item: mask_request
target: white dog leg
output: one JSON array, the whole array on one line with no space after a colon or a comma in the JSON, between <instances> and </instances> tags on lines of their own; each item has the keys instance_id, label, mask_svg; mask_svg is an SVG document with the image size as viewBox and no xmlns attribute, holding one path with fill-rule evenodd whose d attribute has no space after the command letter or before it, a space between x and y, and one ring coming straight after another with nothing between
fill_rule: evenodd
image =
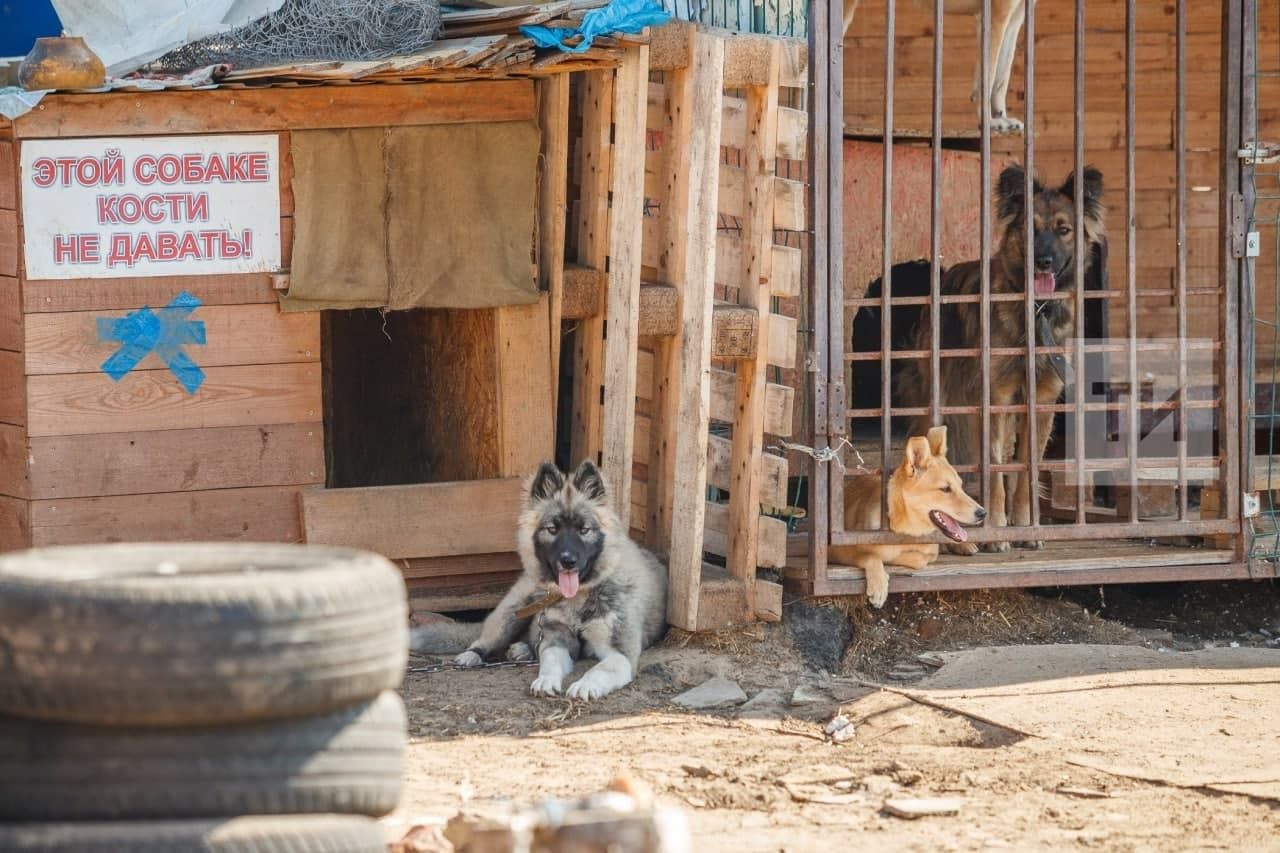
<instances>
[{"instance_id":1,"label":"white dog leg","mask_svg":"<svg viewBox=\"0 0 1280 853\"><path fill-rule=\"evenodd\" d=\"M607 654L580 679L569 687L566 695L570 698L585 700L592 700L600 698L630 683L633 677L632 667L626 656L611 649Z\"/></svg>"},{"instance_id":2,"label":"white dog leg","mask_svg":"<svg viewBox=\"0 0 1280 853\"><path fill-rule=\"evenodd\" d=\"M531 683L530 690L534 695L553 696L561 693L563 680L573 669L573 660L568 650L562 647L553 645L541 649L540 656L539 676Z\"/></svg>"}]
</instances>

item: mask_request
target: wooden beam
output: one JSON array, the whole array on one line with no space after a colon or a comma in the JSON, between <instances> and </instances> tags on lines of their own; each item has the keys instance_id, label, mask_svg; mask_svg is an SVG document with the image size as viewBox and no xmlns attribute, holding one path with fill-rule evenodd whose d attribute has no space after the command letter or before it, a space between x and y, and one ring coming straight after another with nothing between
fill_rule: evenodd
<instances>
[{"instance_id":1,"label":"wooden beam","mask_svg":"<svg viewBox=\"0 0 1280 853\"><path fill-rule=\"evenodd\" d=\"M282 313L277 306L268 304L202 306L195 317L205 325L207 343L198 348L197 356L201 367L317 361L320 357L319 312ZM95 311L29 314L25 321L26 374L31 375L84 373L100 374L102 364L120 345L100 342L96 322L103 316ZM163 369L165 365L158 356L150 355L139 363L138 369Z\"/></svg>"},{"instance_id":2,"label":"wooden beam","mask_svg":"<svg viewBox=\"0 0 1280 853\"><path fill-rule=\"evenodd\" d=\"M329 128L351 128L534 120L537 115L532 81L515 79L427 84L335 86L132 93L52 94L13 123L14 138L46 138L283 131Z\"/></svg>"},{"instance_id":3,"label":"wooden beam","mask_svg":"<svg viewBox=\"0 0 1280 853\"><path fill-rule=\"evenodd\" d=\"M760 567L780 569L784 567L786 559L787 525L780 519L761 516L759 523L758 549L756 563ZM729 505L708 501L706 509L704 548L706 552L724 557L728 557L728 542L730 537L729 516Z\"/></svg>"},{"instance_id":4,"label":"wooden beam","mask_svg":"<svg viewBox=\"0 0 1280 853\"><path fill-rule=\"evenodd\" d=\"M806 216L805 188L803 183L771 175L773 202L770 222L773 227L781 230L800 231L805 230ZM718 195L720 212L731 216L744 217L748 215L750 206L746 197L748 180L746 170L733 166L722 166Z\"/></svg>"},{"instance_id":5,"label":"wooden beam","mask_svg":"<svg viewBox=\"0 0 1280 853\"><path fill-rule=\"evenodd\" d=\"M321 365L313 363L211 367L205 370L205 380L195 395L186 392L169 370L134 370L115 383L96 373L31 376L26 380L29 436L62 435L313 422L321 417ZM4 368L6 355L16 355L20 377L21 355L0 353L0 371ZM21 379L12 384L0 383L0 388L22 389ZM20 399L20 392L0 395L0 400ZM7 422L10 415L0 411L0 421Z\"/></svg>"},{"instance_id":6,"label":"wooden beam","mask_svg":"<svg viewBox=\"0 0 1280 853\"><path fill-rule=\"evenodd\" d=\"M748 607L745 589L740 579L728 575L723 568L710 564L703 564L701 571L702 578L701 591L697 620L693 627L689 629L701 632L723 630L739 627L753 621L754 615Z\"/></svg>"},{"instance_id":7,"label":"wooden beam","mask_svg":"<svg viewBox=\"0 0 1280 853\"><path fill-rule=\"evenodd\" d=\"M759 499L760 503L773 507L782 507L787 505L787 491L788 469L786 458L765 452L762 456L762 467ZM718 488L728 490L732 482L731 471L732 446L730 440L717 436L709 436L706 458L707 471L706 484Z\"/></svg>"},{"instance_id":8,"label":"wooden beam","mask_svg":"<svg viewBox=\"0 0 1280 853\"><path fill-rule=\"evenodd\" d=\"M775 175L778 129L778 79L781 53L778 41L769 41L762 57L764 79L747 90L746 107L747 147L744 152L743 186L745 215L741 220L742 261L739 294L740 303L757 311L760 339L769 341L773 234L777 200ZM754 612L756 571L758 562L763 445L765 428L765 391L768 354L764 347L756 347L752 357L738 361L732 443L730 497L726 527L728 538L727 568L743 583L749 612Z\"/></svg>"},{"instance_id":9,"label":"wooden beam","mask_svg":"<svg viewBox=\"0 0 1280 853\"><path fill-rule=\"evenodd\" d=\"M178 292L185 290L199 298L203 306L265 303L278 306L278 296L273 288L270 275L262 273L200 276L120 278L116 279L22 280L23 310L28 313L79 311L118 311L142 307L164 305Z\"/></svg>"},{"instance_id":10,"label":"wooden beam","mask_svg":"<svg viewBox=\"0 0 1280 853\"><path fill-rule=\"evenodd\" d=\"M642 337L646 336L667 337L674 335L679 324L678 309L679 292L674 286L658 284L643 284L640 291L638 333Z\"/></svg>"},{"instance_id":11,"label":"wooden beam","mask_svg":"<svg viewBox=\"0 0 1280 853\"><path fill-rule=\"evenodd\" d=\"M236 541L297 543L302 537L298 507L298 486L229 489L32 501L30 505L31 543L34 547L136 541Z\"/></svg>"},{"instance_id":12,"label":"wooden beam","mask_svg":"<svg viewBox=\"0 0 1280 853\"><path fill-rule=\"evenodd\" d=\"M580 195L576 222L578 263L595 270L605 270L608 258L609 191L611 182L613 83L613 70L585 73L581 87L582 103L582 128L580 142ZM573 414L570 439L571 464L575 465L586 459L601 462L604 371L604 318L602 309L580 321L575 334L573 385Z\"/></svg>"},{"instance_id":13,"label":"wooden beam","mask_svg":"<svg viewBox=\"0 0 1280 853\"><path fill-rule=\"evenodd\" d=\"M759 337L760 313L754 306L749 306L726 304L716 304L713 309L712 328L712 357L719 359L752 359L756 357Z\"/></svg>"},{"instance_id":14,"label":"wooden beam","mask_svg":"<svg viewBox=\"0 0 1280 853\"><path fill-rule=\"evenodd\" d=\"M554 433L553 376L550 352L549 294L544 293L538 302L528 305L506 306L495 309L495 325L499 453L499 474L508 477L524 477L534 472L542 461L554 459Z\"/></svg>"},{"instance_id":15,"label":"wooden beam","mask_svg":"<svg viewBox=\"0 0 1280 853\"><path fill-rule=\"evenodd\" d=\"M15 351L21 350L23 346L24 324L19 283L17 277L0 276L0 349Z\"/></svg>"},{"instance_id":16,"label":"wooden beam","mask_svg":"<svg viewBox=\"0 0 1280 853\"><path fill-rule=\"evenodd\" d=\"M671 519L681 519L670 527L668 621L687 630L698 626L710 413L710 368L715 277L716 193L718 185L724 61L724 40L695 35L691 41L687 71L671 76L673 111L678 111L671 138L685 141L687 179L676 184L680 191L667 194L667 203L686 210L685 231L671 238L687 242L681 266L673 271L682 283L681 330L672 343L678 350L676 418L668 420L661 440L675 452L668 455L669 469L657 472L650 468L650 478L670 476Z\"/></svg>"},{"instance_id":17,"label":"wooden beam","mask_svg":"<svg viewBox=\"0 0 1280 853\"><path fill-rule=\"evenodd\" d=\"M755 619L764 622L778 622L782 620L783 588L781 584L774 582L762 580L757 580L755 586Z\"/></svg>"},{"instance_id":18,"label":"wooden beam","mask_svg":"<svg viewBox=\"0 0 1280 853\"><path fill-rule=\"evenodd\" d=\"M30 497L29 466L26 435L24 427L10 424L0 424L0 494L26 499Z\"/></svg>"},{"instance_id":19,"label":"wooden beam","mask_svg":"<svg viewBox=\"0 0 1280 853\"><path fill-rule=\"evenodd\" d=\"M792 416L794 389L788 386L771 383L765 383L764 430L766 434L786 437L792 435ZM737 375L733 372L713 367L711 374L711 419L732 424L738 404L736 396Z\"/></svg>"},{"instance_id":20,"label":"wooden beam","mask_svg":"<svg viewBox=\"0 0 1280 853\"><path fill-rule=\"evenodd\" d=\"M806 155L808 124L808 114L803 110L786 107L778 107L779 136L777 156L782 159L804 160ZM746 102L741 98L726 96L723 101L722 112L722 146L741 150L746 148L747 136L745 116ZM662 127L666 88L664 83L650 82L648 92L648 128L656 130Z\"/></svg>"},{"instance_id":21,"label":"wooden beam","mask_svg":"<svg viewBox=\"0 0 1280 853\"><path fill-rule=\"evenodd\" d=\"M695 34L722 42L725 54L724 84L726 88L743 88L761 84L765 73L762 56L768 49L768 42L779 42L781 51L780 84L787 87L804 87L807 81L808 50L805 41L799 39L739 33L680 21L674 21L650 31L651 67L655 70L667 71L688 67L691 43Z\"/></svg>"},{"instance_id":22,"label":"wooden beam","mask_svg":"<svg viewBox=\"0 0 1280 853\"><path fill-rule=\"evenodd\" d=\"M549 294L548 331L551 386L551 411L554 424L559 390L562 307L564 291L564 261L566 244L569 140L568 119L570 110L569 93L569 75L561 74L540 79L535 84L541 139L539 197L539 265L540 287Z\"/></svg>"},{"instance_id":23,"label":"wooden beam","mask_svg":"<svg viewBox=\"0 0 1280 853\"><path fill-rule=\"evenodd\" d=\"M596 316L600 311L608 278L606 274L596 269L575 264L565 266L563 274L562 320L581 320Z\"/></svg>"},{"instance_id":24,"label":"wooden beam","mask_svg":"<svg viewBox=\"0 0 1280 853\"><path fill-rule=\"evenodd\" d=\"M774 254L773 264L774 268L772 284L774 296L793 297L800 295L803 257L801 250L784 246L774 245L772 250ZM668 271L671 264L667 255L667 250L662 244L663 225L661 217L645 217L644 225L643 265L658 272L660 278L669 281L670 275ZM737 270L741 268L741 242L737 235L729 231L719 231L716 240L716 269L721 270Z\"/></svg>"},{"instance_id":25,"label":"wooden beam","mask_svg":"<svg viewBox=\"0 0 1280 853\"><path fill-rule=\"evenodd\" d=\"M327 489L314 487L301 490L305 542L365 549L393 558L430 557L490 553L515 546L515 523L522 501L522 478L363 488Z\"/></svg>"},{"instance_id":26,"label":"wooden beam","mask_svg":"<svg viewBox=\"0 0 1280 853\"><path fill-rule=\"evenodd\" d=\"M607 329L605 348L603 433L602 438L602 469L611 486L613 507L626 527L629 520L636 390L636 370L641 282L641 259L642 221L644 208L645 112L648 75L648 47L627 50L616 72L613 95L613 157L610 186L609 255L609 288L606 301Z\"/></svg>"},{"instance_id":27,"label":"wooden beam","mask_svg":"<svg viewBox=\"0 0 1280 853\"><path fill-rule=\"evenodd\" d=\"M325 476L324 433L321 422L310 423L37 437L22 441L22 461L30 460L29 496L34 499L59 499L134 494L169 493L269 486L322 484Z\"/></svg>"},{"instance_id":28,"label":"wooden beam","mask_svg":"<svg viewBox=\"0 0 1280 853\"><path fill-rule=\"evenodd\" d=\"M797 365L798 331L798 319L771 313L768 325L768 352L767 359L769 364L793 370Z\"/></svg>"}]
</instances>

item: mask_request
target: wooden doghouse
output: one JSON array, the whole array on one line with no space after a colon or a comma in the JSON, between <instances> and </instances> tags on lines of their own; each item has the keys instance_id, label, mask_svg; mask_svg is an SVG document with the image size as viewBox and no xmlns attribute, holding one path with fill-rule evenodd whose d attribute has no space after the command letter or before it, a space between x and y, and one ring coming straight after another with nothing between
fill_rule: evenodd
<instances>
[{"instance_id":1,"label":"wooden doghouse","mask_svg":"<svg viewBox=\"0 0 1280 853\"><path fill-rule=\"evenodd\" d=\"M774 229L804 230L804 185L774 177L776 158L803 160L808 116L778 105L779 93L804 86L804 43L674 26L662 29L651 82L648 36L603 38L584 55L547 54L514 33L515 24L546 21L547 6L446 14L446 41L418 56L376 63L315 63L235 72L208 91L54 93L0 132L0 548L131 540L251 540L339 544L375 550L401 563L418 609L461 610L492 607L518 567L513 548L521 479L555 453L558 426L572 461L596 458L611 481L615 506L631 528L672 561L672 623L695 630L779 614L780 586L755 584L757 566L782 566L786 526L760 509L785 506L786 460L764 451L765 435L789 435L793 389L765 379L768 365L796 366L796 319L771 309L771 300L800 293L800 251L774 244ZM450 159L409 156L435 128L471 127L472 137L446 136L456 150L484 148L514 126L533 126L534 142L489 163L472 198L437 191L462 169ZM504 253L529 279L503 304L467 304L489 283L467 264ZM199 180L249 154L261 154L240 184L203 197ZM142 241L150 213L179 220L163 250L187 266L157 265L159 234ZM488 210L496 235L449 240L458 219ZM167 184L159 202L140 190L125 202L104 178ZM183 228L227 231L185 258ZM724 555L726 569L702 585L704 553ZM88 211L85 228L52 228L67 209ZM729 490L729 503L707 502L707 486ZM710 435L713 420L732 425L732 440ZM718 226L718 212L741 222L731 233ZM204 156L183 175L184 150ZM741 166L720 164L728 150L741 152Z\"/></svg>"},{"instance_id":2,"label":"wooden doghouse","mask_svg":"<svg viewBox=\"0 0 1280 853\"><path fill-rule=\"evenodd\" d=\"M523 477L552 456L568 188L570 76L586 77L598 92L579 152L584 161L617 163L581 187L579 227L591 236L572 260L596 271L612 333L598 353L605 372L634 375L635 295L639 286L647 37L604 38L583 55L536 52L515 26L573 13L571 2L544 8L468 12L446 16L446 39L422 54L383 62L303 64L233 73L211 90L53 94L0 130L0 548L137 540L242 540L327 543L369 548L401 561L410 584L443 594L449 610L492 603L491 589L514 571L514 523ZM387 259L391 311L379 311L378 300L345 307L297 293L305 260L346 287L344 252L383 251L379 243L450 238L458 209L488 209L497 234L441 250L437 269L397 269L401 255ZM441 137L483 147L513 128L523 128L522 147L505 149L470 173L452 160L393 159L397 140L454 128L473 135ZM487 283L468 276L477 257L501 254L514 244L522 294L489 307L447 307ZM396 304L396 281L419 279L461 277L443 303ZM609 399L602 413L603 432L630 440L635 399ZM354 173L313 141L316 133L339 136L351 158L369 157L386 168ZM630 445L605 448L604 465L625 499L630 475ZM56 230L73 191L87 200L88 225L68 235ZM383 207L362 192L325 198L325 184L382 181ZM478 182L480 198L431 196L460 171ZM514 177L507 188L484 183L504 168ZM434 222L435 234L414 231L417 215ZM524 206L515 217L504 217L503 206ZM529 223L515 234L503 222Z\"/></svg>"}]
</instances>

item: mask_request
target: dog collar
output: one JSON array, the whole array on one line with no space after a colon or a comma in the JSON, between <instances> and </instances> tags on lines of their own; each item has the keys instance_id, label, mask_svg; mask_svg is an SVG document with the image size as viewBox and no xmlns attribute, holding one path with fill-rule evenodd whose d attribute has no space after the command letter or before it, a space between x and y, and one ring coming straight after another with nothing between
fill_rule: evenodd
<instances>
[{"instance_id":1,"label":"dog collar","mask_svg":"<svg viewBox=\"0 0 1280 853\"><path fill-rule=\"evenodd\" d=\"M563 598L559 591L553 590L542 599L527 605L521 609L517 610L515 614L516 618L523 619L534 616L562 600Z\"/></svg>"}]
</instances>

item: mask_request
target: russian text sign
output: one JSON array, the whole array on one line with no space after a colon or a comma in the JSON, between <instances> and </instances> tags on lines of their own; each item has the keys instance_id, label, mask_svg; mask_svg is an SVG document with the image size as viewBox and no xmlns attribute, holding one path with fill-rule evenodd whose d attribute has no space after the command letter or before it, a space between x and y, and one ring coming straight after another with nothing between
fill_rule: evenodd
<instances>
[{"instance_id":1,"label":"russian text sign","mask_svg":"<svg viewBox=\"0 0 1280 853\"><path fill-rule=\"evenodd\" d=\"M24 141L21 148L21 185L26 275L28 279L201 275L276 271L280 266L279 150L275 134Z\"/></svg>"}]
</instances>

